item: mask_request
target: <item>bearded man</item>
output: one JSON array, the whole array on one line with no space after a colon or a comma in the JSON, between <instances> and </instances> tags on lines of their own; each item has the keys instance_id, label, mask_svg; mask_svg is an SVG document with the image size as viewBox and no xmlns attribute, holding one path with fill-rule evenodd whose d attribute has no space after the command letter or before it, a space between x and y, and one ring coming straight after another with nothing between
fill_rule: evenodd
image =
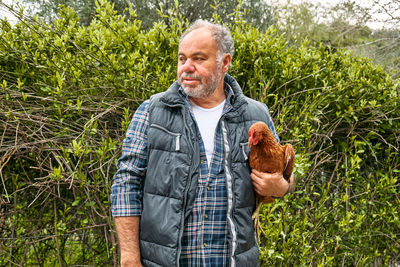
<instances>
[{"instance_id":1,"label":"bearded man","mask_svg":"<svg viewBox=\"0 0 400 267\"><path fill-rule=\"evenodd\" d=\"M228 28L198 19L182 36L179 45L177 75L179 79L164 92L155 95L141 104L135 113L128 129L112 187L112 211L120 244L121 266L258 266L258 247L251 216L255 208L255 191L262 196L272 195L272 190L282 196L289 190L289 184L280 174L253 174L248 165L248 129L255 121L265 121L277 138L267 106L244 96L236 80L227 74L233 54L234 44Z\"/></svg>"}]
</instances>

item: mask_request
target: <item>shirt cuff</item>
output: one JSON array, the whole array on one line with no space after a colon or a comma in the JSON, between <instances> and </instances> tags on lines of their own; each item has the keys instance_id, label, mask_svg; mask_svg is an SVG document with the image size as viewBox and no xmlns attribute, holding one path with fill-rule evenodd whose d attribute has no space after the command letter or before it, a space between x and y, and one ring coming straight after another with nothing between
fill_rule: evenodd
<instances>
[{"instance_id":1,"label":"shirt cuff","mask_svg":"<svg viewBox=\"0 0 400 267\"><path fill-rule=\"evenodd\" d=\"M137 193L131 192L127 193L121 193L111 194L112 209L111 207L112 215L113 217L136 216L141 216L142 210L142 205L141 201L138 200L138 196Z\"/></svg>"}]
</instances>

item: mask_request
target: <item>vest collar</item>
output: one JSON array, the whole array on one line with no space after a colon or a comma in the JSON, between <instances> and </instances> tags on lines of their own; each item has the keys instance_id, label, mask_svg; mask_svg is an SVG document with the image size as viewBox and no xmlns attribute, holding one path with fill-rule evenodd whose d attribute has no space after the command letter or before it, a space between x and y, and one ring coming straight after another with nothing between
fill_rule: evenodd
<instances>
[{"instance_id":1,"label":"vest collar","mask_svg":"<svg viewBox=\"0 0 400 267\"><path fill-rule=\"evenodd\" d=\"M231 76L225 73L224 81L232 88L233 94L230 100L229 104L233 107L226 115L226 117L234 117L238 116L242 114L246 108L248 104L237 81ZM176 80L168 89L163 95L160 100L163 103L168 106L180 106L184 105L185 97L186 97L180 89L179 91L180 85Z\"/></svg>"}]
</instances>

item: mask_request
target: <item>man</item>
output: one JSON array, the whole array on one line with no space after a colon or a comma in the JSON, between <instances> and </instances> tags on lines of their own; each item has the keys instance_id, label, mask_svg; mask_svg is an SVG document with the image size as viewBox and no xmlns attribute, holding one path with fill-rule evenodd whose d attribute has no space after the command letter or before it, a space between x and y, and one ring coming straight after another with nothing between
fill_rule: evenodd
<instances>
[{"instance_id":1,"label":"man","mask_svg":"<svg viewBox=\"0 0 400 267\"><path fill-rule=\"evenodd\" d=\"M179 46L177 80L166 92L155 95L141 105L135 113L123 144L123 149L112 188L112 210L120 244L122 266L199 266L258 266L258 248L251 216L255 206L255 190L258 194L281 197L288 191L289 185L281 175L262 173L250 170L247 160L248 153L247 134L250 125L256 121L265 121L274 133L274 127L266 106L244 96L237 82L227 74L233 54L233 41L228 30L218 25L198 20L182 35Z\"/></svg>"}]
</instances>

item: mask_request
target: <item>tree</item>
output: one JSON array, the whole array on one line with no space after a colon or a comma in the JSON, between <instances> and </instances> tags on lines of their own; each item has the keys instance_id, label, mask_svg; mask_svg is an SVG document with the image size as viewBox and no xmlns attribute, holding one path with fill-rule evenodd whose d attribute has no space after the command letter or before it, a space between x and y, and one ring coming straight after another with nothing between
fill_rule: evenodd
<instances>
[{"instance_id":1,"label":"tree","mask_svg":"<svg viewBox=\"0 0 400 267\"><path fill-rule=\"evenodd\" d=\"M159 12L164 12L164 20L174 12L178 12L190 22L200 18L209 20L213 20L213 14L216 13L222 21L229 23L233 21L233 14L238 4L238 0L209 0L205 1L199 0L183 0L179 1L173 0L164 0L160 1L156 0L113 0L109 2L114 5L114 9L120 14L130 15L124 11L132 3L137 15L137 19L142 20L142 26L145 30L151 28L154 22L160 20ZM37 14L48 22L54 21L62 5L68 6L74 9L80 18L81 25L89 25L96 11L95 0L82 0L78 1L68 0L22 0L30 7L28 10L30 14ZM267 29L273 22L273 18L271 8L265 1L259 0L246 0L239 3L242 9L246 10L244 19L261 30Z\"/></svg>"},{"instance_id":2,"label":"tree","mask_svg":"<svg viewBox=\"0 0 400 267\"><path fill-rule=\"evenodd\" d=\"M334 7L334 9L345 21L352 21L355 27L368 25L374 28L369 30L369 34L363 35L368 38L363 38L355 42L345 45L348 49L359 55L369 57L377 64L382 64L391 75L395 78L400 78L400 72L399 70L400 66L400 0L390 0L386 1L380 0L373 0L365 1L361 3L353 0L349 0Z\"/></svg>"},{"instance_id":3,"label":"tree","mask_svg":"<svg viewBox=\"0 0 400 267\"><path fill-rule=\"evenodd\" d=\"M277 8L276 17L277 21L276 26L280 31L283 37L291 44L300 44L304 39L308 40L312 43L318 43L322 42L325 43L329 41L329 36L328 25L322 22L323 16L321 19L321 14L323 14L323 9L315 4L304 2L300 4L289 4L281 6Z\"/></svg>"},{"instance_id":4,"label":"tree","mask_svg":"<svg viewBox=\"0 0 400 267\"><path fill-rule=\"evenodd\" d=\"M320 7L310 3L294 4L290 4L280 7L276 17L277 21L276 25L289 43L299 45L305 38L313 44L320 44L336 48L345 48L357 55L372 59L374 63L383 65L388 72L395 78L400 77L399 69L400 65L400 18L398 13L400 9L399 0L392 0L383 5L382 1L376 0L366 1L361 4L351 0L349 1L341 2L337 5ZM380 29L376 26L385 27Z\"/></svg>"},{"instance_id":5,"label":"tree","mask_svg":"<svg viewBox=\"0 0 400 267\"><path fill-rule=\"evenodd\" d=\"M93 18L93 17L96 12L96 7L95 0L78 0L80 1L69 0L22 0L28 7L28 13L31 15L37 15L48 23L54 21L57 17L57 15L63 6L67 6L73 8L78 15L80 19L80 24L88 26ZM113 4L115 9L119 14L123 14L125 9L129 7L130 0L110 0L109 2Z\"/></svg>"}]
</instances>

